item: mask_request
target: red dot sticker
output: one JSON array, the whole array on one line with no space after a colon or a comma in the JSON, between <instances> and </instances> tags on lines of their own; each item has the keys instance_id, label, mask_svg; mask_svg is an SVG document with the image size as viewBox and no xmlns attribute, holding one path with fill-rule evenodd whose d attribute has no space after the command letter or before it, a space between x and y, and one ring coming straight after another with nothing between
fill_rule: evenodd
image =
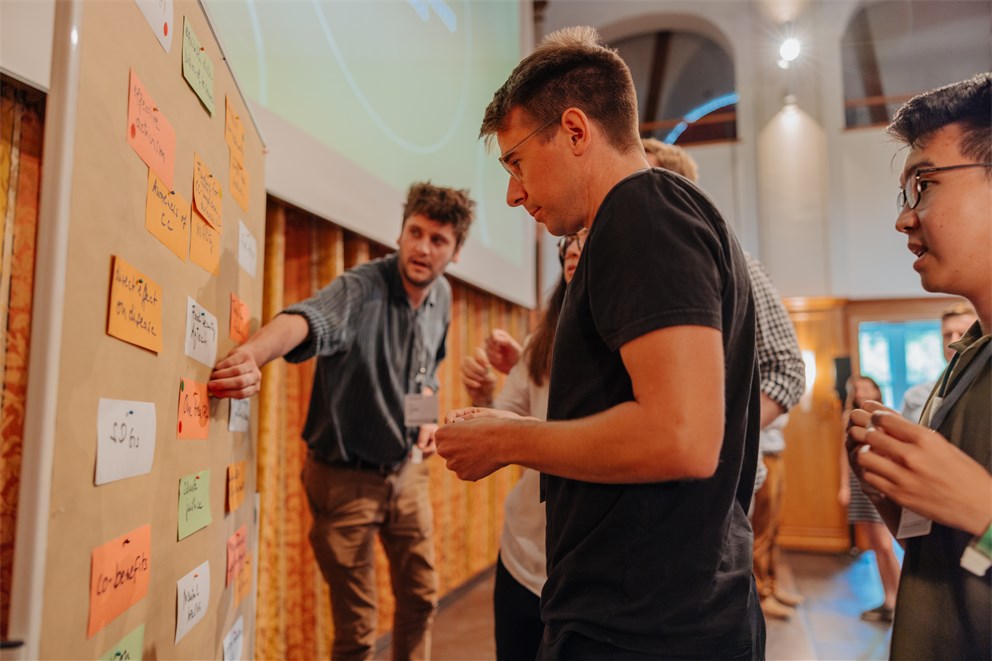
<instances>
[{"instance_id":1,"label":"red dot sticker","mask_svg":"<svg viewBox=\"0 0 992 661\"><path fill-rule=\"evenodd\" d=\"M163 32L164 36L168 36L169 28L169 26L167 22L163 24Z\"/></svg>"},{"instance_id":2,"label":"red dot sticker","mask_svg":"<svg viewBox=\"0 0 992 661\"><path fill-rule=\"evenodd\" d=\"M134 124L133 123L130 127L130 133L133 140L136 136L136 128Z\"/></svg>"},{"instance_id":3,"label":"red dot sticker","mask_svg":"<svg viewBox=\"0 0 992 661\"><path fill-rule=\"evenodd\" d=\"M182 423L181 419L178 423L178 431L181 435L182 431Z\"/></svg>"}]
</instances>

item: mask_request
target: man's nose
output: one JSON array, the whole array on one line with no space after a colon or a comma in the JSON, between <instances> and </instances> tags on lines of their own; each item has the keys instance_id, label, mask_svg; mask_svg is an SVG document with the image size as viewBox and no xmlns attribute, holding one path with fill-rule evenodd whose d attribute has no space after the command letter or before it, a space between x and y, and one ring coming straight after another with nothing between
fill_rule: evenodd
<instances>
[{"instance_id":1,"label":"man's nose","mask_svg":"<svg viewBox=\"0 0 992 661\"><path fill-rule=\"evenodd\" d=\"M908 233L917 226L918 226L919 220L915 209L910 209L906 208L901 211L897 217L895 224L896 231L902 233Z\"/></svg>"},{"instance_id":2,"label":"man's nose","mask_svg":"<svg viewBox=\"0 0 992 661\"><path fill-rule=\"evenodd\" d=\"M515 207L523 204L527 197L526 193L521 183L516 178L511 176L509 179L506 196L506 201L509 207Z\"/></svg>"}]
</instances>

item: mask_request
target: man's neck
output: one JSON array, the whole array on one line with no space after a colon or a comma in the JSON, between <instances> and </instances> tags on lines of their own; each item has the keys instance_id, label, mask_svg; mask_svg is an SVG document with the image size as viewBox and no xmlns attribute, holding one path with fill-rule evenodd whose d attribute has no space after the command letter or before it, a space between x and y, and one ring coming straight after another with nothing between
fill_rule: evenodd
<instances>
[{"instance_id":1,"label":"man's neck","mask_svg":"<svg viewBox=\"0 0 992 661\"><path fill-rule=\"evenodd\" d=\"M625 153L617 153L611 149L601 161L598 166L594 165L588 188L588 206L590 214L585 223L585 228L590 228L599 209L608 194L619 182L638 171L649 167L644 157L643 151L637 150Z\"/></svg>"},{"instance_id":2,"label":"man's neck","mask_svg":"<svg viewBox=\"0 0 992 661\"><path fill-rule=\"evenodd\" d=\"M401 277L402 283L409 302L411 306L414 310L418 309L427 297L434 282L429 285L422 287L413 284Z\"/></svg>"}]
</instances>

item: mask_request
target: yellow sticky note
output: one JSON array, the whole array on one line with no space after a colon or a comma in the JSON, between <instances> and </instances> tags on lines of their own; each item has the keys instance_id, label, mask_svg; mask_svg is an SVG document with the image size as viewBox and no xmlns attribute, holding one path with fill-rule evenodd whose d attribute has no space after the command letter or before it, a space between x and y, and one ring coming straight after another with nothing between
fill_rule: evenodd
<instances>
[{"instance_id":1,"label":"yellow sticky note","mask_svg":"<svg viewBox=\"0 0 992 661\"><path fill-rule=\"evenodd\" d=\"M150 525L145 525L93 549L91 556L90 606L87 633L88 639L147 594L150 576L151 537Z\"/></svg>"},{"instance_id":2,"label":"yellow sticky note","mask_svg":"<svg viewBox=\"0 0 992 661\"><path fill-rule=\"evenodd\" d=\"M107 333L122 340L148 349L157 353L162 350L162 291L161 287L118 256L112 256L112 276L109 300Z\"/></svg>"},{"instance_id":3,"label":"yellow sticky note","mask_svg":"<svg viewBox=\"0 0 992 661\"><path fill-rule=\"evenodd\" d=\"M130 73L128 102L127 141L143 161L158 174L167 187L173 188L176 138L175 130L159 109L156 103L132 69Z\"/></svg>"},{"instance_id":4,"label":"yellow sticky note","mask_svg":"<svg viewBox=\"0 0 992 661\"><path fill-rule=\"evenodd\" d=\"M235 607L237 607L240 603L250 592L252 585L252 565L253 561L252 554L246 552L235 582Z\"/></svg>"},{"instance_id":5,"label":"yellow sticky note","mask_svg":"<svg viewBox=\"0 0 992 661\"><path fill-rule=\"evenodd\" d=\"M249 203L249 190L250 186L249 175L242 162L239 161L233 149L230 154L230 187L231 195L243 210L247 212Z\"/></svg>"},{"instance_id":6,"label":"yellow sticky note","mask_svg":"<svg viewBox=\"0 0 992 661\"><path fill-rule=\"evenodd\" d=\"M232 103L231 98L227 95L226 100L225 129L225 140L232 154L237 156L239 162L244 162L244 151L245 131L244 124Z\"/></svg>"},{"instance_id":7,"label":"yellow sticky note","mask_svg":"<svg viewBox=\"0 0 992 661\"><path fill-rule=\"evenodd\" d=\"M209 433L209 424L210 420L207 384L195 382L188 379L181 379L179 393L177 434L177 438L184 439L207 440Z\"/></svg>"},{"instance_id":8,"label":"yellow sticky note","mask_svg":"<svg viewBox=\"0 0 992 661\"><path fill-rule=\"evenodd\" d=\"M214 110L214 64L197 38L188 19L184 16L183 33L182 64L183 76L212 116Z\"/></svg>"},{"instance_id":9,"label":"yellow sticky note","mask_svg":"<svg viewBox=\"0 0 992 661\"><path fill-rule=\"evenodd\" d=\"M178 539L181 540L210 524L212 520L210 504L210 469L181 477L179 484L178 511Z\"/></svg>"},{"instance_id":10,"label":"yellow sticky note","mask_svg":"<svg viewBox=\"0 0 992 661\"><path fill-rule=\"evenodd\" d=\"M146 229L182 260L186 261L189 249L191 226L190 218L191 210L190 203L179 194L169 189L150 167L149 169L146 202Z\"/></svg>"},{"instance_id":11,"label":"yellow sticky note","mask_svg":"<svg viewBox=\"0 0 992 661\"><path fill-rule=\"evenodd\" d=\"M234 512L243 502L245 493L246 461L241 461L228 465L227 479L227 508L228 512Z\"/></svg>"},{"instance_id":12,"label":"yellow sticky note","mask_svg":"<svg viewBox=\"0 0 992 661\"><path fill-rule=\"evenodd\" d=\"M190 244L190 260L214 275L218 274L220 261L220 233L208 224L199 214L194 212L192 216Z\"/></svg>"},{"instance_id":13,"label":"yellow sticky note","mask_svg":"<svg viewBox=\"0 0 992 661\"><path fill-rule=\"evenodd\" d=\"M194 153L193 201L196 209L205 220L218 230L222 230L222 191L220 183L211 173L198 154Z\"/></svg>"}]
</instances>

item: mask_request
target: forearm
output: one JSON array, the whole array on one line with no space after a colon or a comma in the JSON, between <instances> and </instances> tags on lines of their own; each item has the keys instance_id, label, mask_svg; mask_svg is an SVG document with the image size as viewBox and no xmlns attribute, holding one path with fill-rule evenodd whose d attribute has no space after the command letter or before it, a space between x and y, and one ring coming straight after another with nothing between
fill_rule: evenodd
<instances>
[{"instance_id":1,"label":"forearm","mask_svg":"<svg viewBox=\"0 0 992 661\"><path fill-rule=\"evenodd\" d=\"M279 314L259 330L244 344L239 348L250 353L258 367L262 367L269 362L285 355L307 338L309 331L309 325L303 316L295 314Z\"/></svg>"},{"instance_id":2,"label":"forearm","mask_svg":"<svg viewBox=\"0 0 992 661\"><path fill-rule=\"evenodd\" d=\"M508 421L498 444L501 463L522 465L533 469L567 478L599 483L640 483L687 479L705 479L715 473L723 436L723 416L703 416L699 422L673 415L664 423L649 414L636 402L626 402L601 413L579 420L544 423L528 421Z\"/></svg>"},{"instance_id":3,"label":"forearm","mask_svg":"<svg viewBox=\"0 0 992 661\"><path fill-rule=\"evenodd\" d=\"M760 395L760 428L763 429L773 422L777 418L786 412L785 408L762 391Z\"/></svg>"}]
</instances>

